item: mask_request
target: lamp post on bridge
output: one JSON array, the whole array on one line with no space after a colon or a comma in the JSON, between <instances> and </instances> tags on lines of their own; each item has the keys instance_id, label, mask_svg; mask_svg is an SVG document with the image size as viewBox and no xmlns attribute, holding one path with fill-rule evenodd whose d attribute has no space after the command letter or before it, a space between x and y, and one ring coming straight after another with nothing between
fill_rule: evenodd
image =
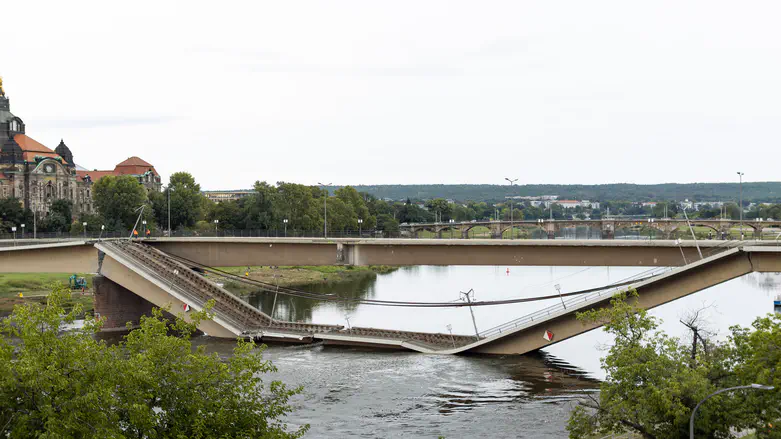
<instances>
[{"instance_id":1,"label":"lamp post on bridge","mask_svg":"<svg viewBox=\"0 0 781 439\"><path fill-rule=\"evenodd\" d=\"M216 219L213 221L215 225L215 237L217 236L218 232L218 227L219 221L220 220Z\"/></svg>"},{"instance_id":2,"label":"lamp post on bridge","mask_svg":"<svg viewBox=\"0 0 781 439\"><path fill-rule=\"evenodd\" d=\"M12 226L11 229L13 233L14 244L14 248L16 245L16 232L17 228L14 226Z\"/></svg>"},{"instance_id":3,"label":"lamp post on bridge","mask_svg":"<svg viewBox=\"0 0 781 439\"><path fill-rule=\"evenodd\" d=\"M452 219L453 218L449 219L450 227L450 233L451 237L449 238L453 239L453 229L455 221L456 220Z\"/></svg>"},{"instance_id":4,"label":"lamp post on bridge","mask_svg":"<svg viewBox=\"0 0 781 439\"><path fill-rule=\"evenodd\" d=\"M739 176L740 182L740 192L739 201L740 233L740 237L742 241L744 238L743 217L742 194L742 176L745 174L742 172L736 172Z\"/></svg>"},{"instance_id":5,"label":"lamp post on bridge","mask_svg":"<svg viewBox=\"0 0 781 439\"><path fill-rule=\"evenodd\" d=\"M286 232L288 221L288 219L283 219L284 229L284 234L285 238L287 236Z\"/></svg>"},{"instance_id":6,"label":"lamp post on bridge","mask_svg":"<svg viewBox=\"0 0 781 439\"><path fill-rule=\"evenodd\" d=\"M329 195L328 191L326 188L326 192L324 195L324 238L327 238L327 199ZM331 186L332 183L322 184L324 183L318 182L318 186L319 185L324 187Z\"/></svg>"},{"instance_id":7,"label":"lamp post on bridge","mask_svg":"<svg viewBox=\"0 0 781 439\"><path fill-rule=\"evenodd\" d=\"M23 224L25 223L21 224L22 234L22 239L26 238L25 237L25 224Z\"/></svg>"},{"instance_id":8,"label":"lamp post on bridge","mask_svg":"<svg viewBox=\"0 0 781 439\"><path fill-rule=\"evenodd\" d=\"M359 228L359 238L361 237L362 233L362 227L363 219L359 218L357 222L358 222Z\"/></svg>"},{"instance_id":9,"label":"lamp post on bridge","mask_svg":"<svg viewBox=\"0 0 781 439\"><path fill-rule=\"evenodd\" d=\"M511 212L510 210L511 215L510 222L511 222L510 235L510 239L513 239L513 210L512 187L514 184L518 179L512 179L505 177L505 178L509 183L511 187L511 193L510 202Z\"/></svg>"},{"instance_id":10,"label":"lamp post on bridge","mask_svg":"<svg viewBox=\"0 0 781 439\"><path fill-rule=\"evenodd\" d=\"M699 407L705 402L712 397L718 394L730 391L738 390L742 389L763 390L773 390L774 386L763 385L757 384L752 384L750 385L738 386L717 390L719 391L714 392L707 396L697 404L693 410L690 418L689 429L689 435L690 439L694 439L694 422L695 416Z\"/></svg>"}]
</instances>

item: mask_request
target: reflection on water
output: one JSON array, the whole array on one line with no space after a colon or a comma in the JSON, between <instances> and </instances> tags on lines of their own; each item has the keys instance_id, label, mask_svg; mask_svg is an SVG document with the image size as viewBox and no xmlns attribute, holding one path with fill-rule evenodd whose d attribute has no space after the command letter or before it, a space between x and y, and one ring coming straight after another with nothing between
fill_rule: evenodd
<instances>
[{"instance_id":1,"label":"reflection on water","mask_svg":"<svg viewBox=\"0 0 781 439\"><path fill-rule=\"evenodd\" d=\"M754 287L767 292L772 293L781 291L781 273L751 273L753 274L741 277L741 281Z\"/></svg>"},{"instance_id":2,"label":"reflection on water","mask_svg":"<svg viewBox=\"0 0 781 439\"><path fill-rule=\"evenodd\" d=\"M611 341L602 331L593 331L553 345L542 352L520 356L444 356L315 345L293 346L270 346L264 355L280 369L272 377L293 386L303 385L306 390L293 401L297 412L289 419L294 424L311 423L310 437L495 437L566 438L565 427L577 395L595 391L603 374L598 361ZM486 300L555 294L554 285L560 284L563 292L598 286L644 272L646 268L608 267L419 267L405 267L391 273L336 284L310 285L301 289L351 298L435 302L458 300L458 292L474 287L478 300ZM650 313L664 321L661 329L673 336L684 336L685 330L678 322L680 314L707 304L711 328L722 338L731 324L748 325L758 316L772 311L772 298L781 288L781 275L753 273L656 308ZM275 318L320 323L344 323L344 315L349 313L352 325L393 329L444 332L446 324L452 324L454 333L470 334L473 329L468 309L416 309L328 303L279 295L275 309ZM548 301L504 306L474 308L478 326L485 329L552 304ZM199 337L194 342L227 357L232 353L233 341ZM253 293L248 301L268 313L273 305L273 294Z\"/></svg>"}]
</instances>

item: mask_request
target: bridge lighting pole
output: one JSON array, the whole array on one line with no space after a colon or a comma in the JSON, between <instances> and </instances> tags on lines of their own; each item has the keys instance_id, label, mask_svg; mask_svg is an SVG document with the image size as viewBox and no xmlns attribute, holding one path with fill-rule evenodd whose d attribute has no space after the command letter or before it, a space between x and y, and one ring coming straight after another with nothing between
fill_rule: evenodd
<instances>
[{"instance_id":1,"label":"bridge lighting pole","mask_svg":"<svg viewBox=\"0 0 781 439\"><path fill-rule=\"evenodd\" d=\"M518 182L518 179L512 179L505 177L505 178L509 183L511 187L511 193L510 202L511 212L510 210L511 216L510 221L511 225L510 230L510 239L513 239L514 226L513 223L514 223L513 218L513 210L512 187L517 180Z\"/></svg>"},{"instance_id":2,"label":"bridge lighting pole","mask_svg":"<svg viewBox=\"0 0 781 439\"><path fill-rule=\"evenodd\" d=\"M561 288L560 284L557 284L553 286L557 291L561 301L563 307L566 309L566 306L561 295Z\"/></svg>"},{"instance_id":3,"label":"bridge lighting pole","mask_svg":"<svg viewBox=\"0 0 781 439\"><path fill-rule=\"evenodd\" d=\"M168 225L168 237L171 237L171 207L170 192L174 190L174 188L169 184L167 189L168 209L167 221Z\"/></svg>"},{"instance_id":4,"label":"bridge lighting pole","mask_svg":"<svg viewBox=\"0 0 781 439\"><path fill-rule=\"evenodd\" d=\"M219 220L217 219L214 220L215 228L215 236L217 236L218 232L218 228Z\"/></svg>"},{"instance_id":5,"label":"bridge lighting pole","mask_svg":"<svg viewBox=\"0 0 781 439\"><path fill-rule=\"evenodd\" d=\"M451 218L450 220L449 218L450 227L450 231L451 239L453 239L453 226L455 222L455 220Z\"/></svg>"},{"instance_id":6,"label":"bridge lighting pole","mask_svg":"<svg viewBox=\"0 0 781 439\"><path fill-rule=\"evenodd\" d=\"M82 223L83 227L84 237L86 240L87 234L87 222L84 222Z\"/></svg>"},{"instance_id":7,"label":"bridge lighting pole","mask_svg":"<svg viewBox=\"0 0 781 439\"><path fill-rule=\"evenodd\" d=\"M327 199L329 195L329 194L326 188L326 192L324 196L324 238L327 238ZM324 183L318 182L318 185L326 187L327 186L331 186L332 183L322 184Z\"/></svg>"},{"instance_id":8,"label":"bridge lighting pole","mask_svg":"<svg viewBox=\"0 0 781 439\"><path fill-rule=\"evenodd\" d=\"M680 238L679 238L675 240L675 244L678 245L682 255L685 265L688 265L688 263L685 257L685 255L681 245L682 242Z\"/></svg>"},{"instance_id":9,"label":"bridge lighting pole","mask_svg":"<svg viewBox=\"0 0 781 439\"><path fill-rule=\"evenodd\" d=\"M682 209L689 228L700 257L700 259L703 259L703 256L701 250L697 241L696 236L689 220L686 212L686 208L685 207Z\"/></svg>"},{"instance_id":10,"label":"bridge lighting pole","mask_svg":"<svg viewBox=\"0 0 781 439\"><path fill-rule=\"evenodd\" d=\"M284 234L285 238L287 236L286 231L288 220L289 219L283 219L284 229Z\"/></svg>"},{"instance_id":11,"label":"bridge lighting pole","mask_svg":"<svg viewBox=\"0 0 781 439\"><path fill-rule=\"evenodd\" d=\"M471 305L471 298L474 294L474 290L471 289L467 292L460 292L461 298L463 300L470 304L469 307L475 331L476 338L479 342L480 339L479 334L472 306Z\"/></svg>"},{"instance_id":12,"label":"bridge lighting pole","mask_svg":"<svg viewBox=\"0 0 781 439\"><path fill-rule=\"evenodd\" d=\"M26 238L25 237L25 224L23 223L22 225L21 223L22 239Z\"/></svg>"},{"instance_id":13,"label":"bridge lighting pole","mask_svg":"<svg viewBox=\"0 0 781 439\"><path fill-rule=\"evenodd\" d=\"M740 182L740 194L739 201L740 223L740 232L741 240L745 239L744 238L743 217L742 194L742 176L745 174L742 172L736 172L739 176Z\"/></svg>"},{"instance_id":14,"label":"bridge lighting pole","mask_svg":"<svg viewBox=\"0 0 781 439\"><path fill-rule=\"evenodd\" d=\"M13 233L14 241L14 248L16 245L16 231L18 229L14 226L12 226L11 229Z\"/></svg>"},{"instance_id":15,"label":"bridge lighting pole","mask_svg":"<svg viewBox=\"0 0 781 439\"><path fill-rule=\"evenodd\" d=\"M361 237L362 233L362 227L363 219L358 218L359 232L359 238Z\"/></svg>"},{"instance_id":16,"label":"bridge lighting pole","mask_svg":"<svg viewBox=\"0 0 781 439\"><path fill-rule=\"evenodd\" d=\"M718 394L730 391L738 390L742 389L763 390L773 390L775 386L771 386L756 384L752 384L750 385L738 386L717 390L719 391L714 392L707 396L697 404L693 410L690 418L689 429L689 435L690 439L694 439L694 421L696 413L699 407L705 402L712 397Z\"/></svg>"}]
</instances>

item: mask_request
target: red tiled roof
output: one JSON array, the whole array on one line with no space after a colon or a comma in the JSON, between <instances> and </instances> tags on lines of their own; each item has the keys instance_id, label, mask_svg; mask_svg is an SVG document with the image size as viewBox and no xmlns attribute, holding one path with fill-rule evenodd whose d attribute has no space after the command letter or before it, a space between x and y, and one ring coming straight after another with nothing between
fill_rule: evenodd
<instances>
[{"instance_id":1,"label":"red tiled roof","mask_svg":"<svg viewBox=\"0 0 781 439\"><path fill-rule=\"evenodd\" d=\"M133 156L115 166L114 173L116 175L142 175L151 170L154 175L159 175L152 165L136 156Z\"/></svg>"},{"instance_id":2,"label":"red tiled roof","mask_svg":"<svg viewBox=\"0 0 781 439\"><path fill-rule=\"evenodd\" d=\"M76 173L77 177L83 180L88 174L93 182L97 182L101 178L107 175L115 175L113 170L84 171L77 170Z\"/></svg>"},{"instance_id":3,"label":"red tiled roof","mask_svg":"<svg viewBox=\"0 0 781 439\"><path fill-rule=\"evenodd\" d=\"M23 160L29 161L31 162L35 160L35 156L40 156L54 158L62 158L52 150L24 134L15 134L14 139L23 152ZM67 163L63 158L62 163Z\"/></svg>"}]
</instances>

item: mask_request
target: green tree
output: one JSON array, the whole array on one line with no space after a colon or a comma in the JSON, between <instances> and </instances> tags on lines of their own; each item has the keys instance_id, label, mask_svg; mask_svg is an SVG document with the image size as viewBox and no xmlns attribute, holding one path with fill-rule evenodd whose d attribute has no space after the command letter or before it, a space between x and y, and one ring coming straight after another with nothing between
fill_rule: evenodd
<instances>
[{"instance_id":1,"label":"green tree","mask_svg":"<svg viewBox=\"0 0 781 439\"><path fill-rule=\"evenodd\" d=\"M353 215L347 222L347 228L354 230L359 229L357 219L363 219L362 228L365 230L374 229L376 225L376 218L370 212L362 195L354 188L350 186L345 186L335 191L335 196L341 200L352 209Z\"/></svg>"},{"instance_id":2,"label":"green tree","mask_svg":"<svg viewBox=\"0 0 781 439\"><path fill-rule=\"evenodd\" d=\"M50 207L48 216L42 221L38 229L51 232L64 232L70 230L72 219L72 211L73 205L70 200L60 199L53 201Z\"/></svg>"},{"instance_id":3,"label":"green tree","mask_svg":"<svg viewBox=\"0 0 781 439\"><path fill-rule=\"evenodd\" d=\"M191 323L180 318L170 321L163 317L163 311L155 309L152 316L143 318L139 329L133 330L118 344L110 346L94 337L101 324L98 320L87 320L83 328L60 331L64 326L72 323L81 310L77 304L69 313L62 306L68 294L61 285L49 297L45 306L34 302L16 307L10 317L0 322L0 436L15 438L37 437L44 438L98 437L109 438L295 438L303 435L309 426L290 431L281 418L292 410L288 399L302 389L289 389L281 382L264 383L263 375L276 370L271 363L262 359L262 351L251 342L239 341L231 357L226 360L206 352L203 346L193 349L190 339L199 321L208 317L206 312L190 313Z\"/></svg>"},{"instance_id":4,"label":"green tree","mask_svg":"<svg viewBox=\"0 0 781 439\"><path fill-rule=\"evenodd\" d=\"M578 318L587 323L602 323L606 332L614 336L615 341L601 361L607 377L600 386L599 396L587 399L573 411L568 427L571 438L585 438L615 433L632 432L646 438L671 438L687 437L691 412L698 402L718 389L749 383L781 383L778 376L781 364L781 355L774 343L781 343L781 320L778 316L758 319L754 332L733 327L732 344L721 344L704 336L698 328L697 317L681 321L692 330L692 343L686 344L658 330L659 321L637 306L637 292L620 293L612 299L610 307L579 313ZM752 392L721 395L699 408L695 425L696 437L732 438L732 428L758 428L781 418L779 392Z\"/></svg>"},{"instance_id":5,"label":"green tree","mask_svg":"<svg viewBox=\"0 0 781 439\"><path fill-rule=\"evenodd\" d=\"M93 184L93 197L94 203L108 230L130 230L136 222L138 215L137 209L148 202L147 193L144 187L133 176L105 176ZM148 216L146 216L148 222L152 220L151 209L147 208L145 212Z\"/></svg>"},{"instance_id":6,"label":"green tree","mask_svg":"<svg viewBox=\"0 0 781 439\"><path fill-rule=\"evenodd\" d=\"M11 233L11 227L18 227L22 224L32 223L33 220L31 211L22 207L20 200L12 197L0 199L0 219L2 222L2 233Z\"/></svg>"}]
</instances>

